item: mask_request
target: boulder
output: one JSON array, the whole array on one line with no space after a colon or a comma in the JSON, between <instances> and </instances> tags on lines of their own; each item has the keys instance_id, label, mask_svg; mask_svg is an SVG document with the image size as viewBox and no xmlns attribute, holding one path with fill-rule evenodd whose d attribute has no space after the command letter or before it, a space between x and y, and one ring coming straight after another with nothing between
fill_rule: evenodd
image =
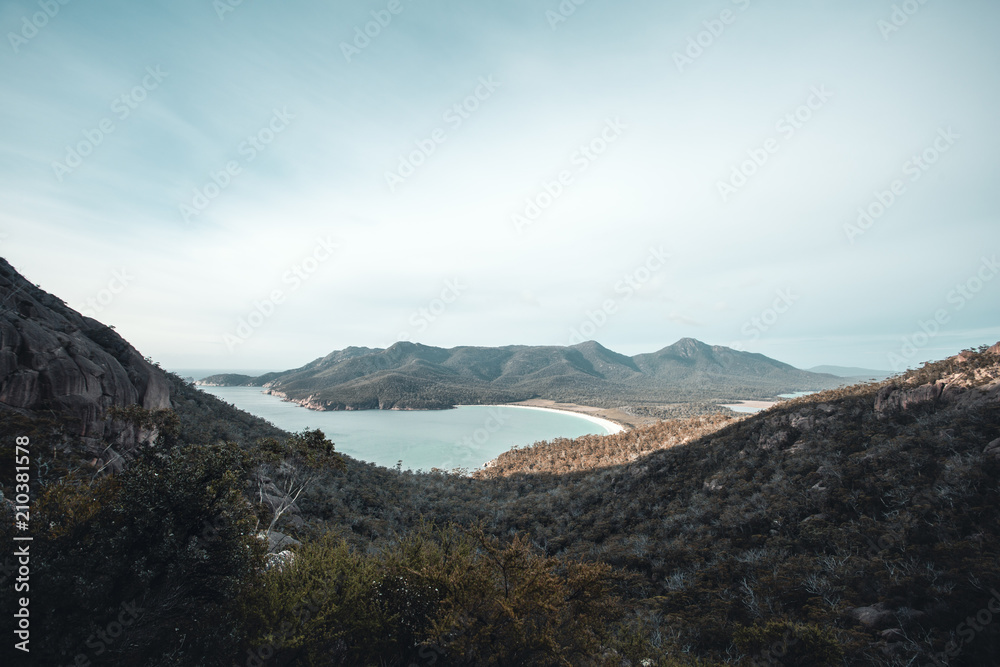
<instances>
[{"instance_id":1,"label":"boulder","mask_svg":"<svg viewBox=\"0 0 1000 667\"><path fill-rule=\"evenodd\" d=\"M910 410L920 406L936 404L945 390L946 384L942 382L931 383L912 388L905 388L889 384L878 391L875 401L875 411L880 414L891 414L896 412Z\"/></svg>"},{"instance_id":2,"label":"boulder","mask_svg":"<svg viewBox=\"0 0 1000 667\"><path fill-rule=\"evenodd\" d=\"M894 612L884 610L873 607L860 607L852 609L848 614L862 625L871 630L880 630L887 629L896 623Z\"/></svg>"},{"instance_id":3,"label":"boulder","mask_svg":"<svg viewBox=\"0 0 1000 667\"><path fill-rule=\"evenodd\" d=\"M985 455L1000 458L1000 437L988 444L984 450Z\"/></svg>"},{"instance_id":4,"label":"boulder","mask_svg":"<svg viewBox=\"0 0 1000 667\"><path fill-rule=\"evenodd\" d=\"M270 495L266 493L261 495L264 503L276 511L276 508L285 508L287 504L286 514L296 514L300 512L299 507L293 502L291 502L291 497L283 494L281 495Z\"/></svg>"},{"instance_id":5,"label":"boulder","mask_svg":"<svg viewBox=\"0 0 1000 667\"><path fill-rule=\"evenodd\" d=\"M277 553L286 549L291 546L300 546L301 542L289 536L277 531L273 530L267 533L266 537L268 545L268 553Z\"/></svg>"},{"instance_id":6,"label":"boulder","mask_svg":"<svg viewBox=\"0 0 1000 667\"><path fill-rule=\"evenodd\" d=\"M906 636L902 629L898 628L890 628L892 629L883 630L880 634L882 639L889 643L894 643L904 641L906 640Z\"/></svg>"}]
</instances>

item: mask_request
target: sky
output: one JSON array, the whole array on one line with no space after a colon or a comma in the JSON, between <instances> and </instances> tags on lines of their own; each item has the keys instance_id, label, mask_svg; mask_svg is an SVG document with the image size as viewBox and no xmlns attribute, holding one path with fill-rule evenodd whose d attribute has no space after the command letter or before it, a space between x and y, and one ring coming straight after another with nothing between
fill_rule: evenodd
<instances>
[{"instance_id":1,"label":"sky","mask_svg":"<svg viewBox=\"0 0 1000 667\"><path fill-rule=\"evenodd\" d=\"M749 0L679 1L535 0L318 2L43 0L0 3L0 253L31 281L106 324L166 368L289 369L348 346L386 347L401 339L436 346L567 345L591 339L626 355L658 350L685 336L773 357L803 368L829 363L895 371L1000 339L1000 231L997 198L1000 90L1000 5L990 1L809 0L792 4Z\"/></svg>"}]
</instances>

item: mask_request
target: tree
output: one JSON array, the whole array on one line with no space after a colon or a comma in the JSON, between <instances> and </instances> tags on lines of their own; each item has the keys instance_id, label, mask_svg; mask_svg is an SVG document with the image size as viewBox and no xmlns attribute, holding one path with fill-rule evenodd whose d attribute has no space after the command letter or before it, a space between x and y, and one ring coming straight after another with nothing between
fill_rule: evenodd
<instances>
[{"instance_id":1,"label":"tree","mask_svg":"<svg viewBox=\"0 0 1000 667\"><path fill-rule=\"evenodd\" d=\"M253 517L242 493L246 453L233 444L221 444L209 447L193 446L146 450L124 472L83 485L70 478L50 487L39 500L37 523L52 528L36 540L39 587L31 602L38 611L39 635L54 640L41 651L60 664L70 664L79 654L124 665L189 664L232 646L238 634L229 605L263 565L263 546L253 533ZM103 629L117 622L124 605L139 611L113 641L94 640Z\"/></svg>"},{"instance_id":2,"label":"tree","mask_svg":"<svg viewBox=\"0 0 1000 667\"><path fill-rule=\"evenodd\" d=\"M335 445L319 429L294 434L282 444L275 439L265 439L258 444L257 452L260 462L257 478L257 500L269 510L270 518L265 534L269 536L282 516L292 508L303 492L312 487L319 478L331 470L345 470L346 465L342 457L335 452Z\"/></svg>"}]
</instances>

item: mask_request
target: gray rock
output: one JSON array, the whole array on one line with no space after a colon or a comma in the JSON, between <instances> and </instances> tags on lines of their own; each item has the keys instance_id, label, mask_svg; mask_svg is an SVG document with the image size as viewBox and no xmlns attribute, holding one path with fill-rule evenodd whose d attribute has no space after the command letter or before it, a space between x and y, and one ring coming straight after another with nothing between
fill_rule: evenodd
<instances>
[{"instance_id":1,"label":"gray rock","mask_svg":"<svg viewBox=\"0 0 1000 667\"><path fill-rule=\"evenodd\" d=\"M996 439L987 445L984 450L984 454L988 456L994 457L1000 459L1000 439Z\"/></svg>"},{"instance_id":2,"label":"gray rock","mask_svg":"<svg viewBox=\"0 0 1000 667\"><path fill-rule=\"evenodd\" d=\"M882 639L890 643L905 641L906 639L905 633L900 628L890 628L892 629L883 630L880 634Z\"/></svg>"},{"instance_id":3,"label":"gray rock","mask_svg":"<svg viewBox=\"0 0 1000 667\"><path fill-rule=\"evenodd\" d=\"M268 548L268 553L277 553L291 546L300 546L301 542L289 536L277 531L272 530L267 534Z\"/></svg>"},{"instance_id":4,"label":"gray rock","mask_svg":"<svg viewBox=\"0 0 1000 667\"><path fill-rule=\"evenodd\" d=\"M881 610L874 607L858 607L850 611L849 615L867 628L875 630L879 630L886 629L895 624L895 616L892 611Z\"/></svg>"},{"instance_id":5,"label":"gray rock","mask_svg":"<svg viewBox=\"0 0 1000 667\"><path fill-rule=\"evenodd\" d=\"M295 503L287 504L291 502L291 497L286 495L280 495L276 496L265 493L263 495L263 500L265 504L272 508L283 508L287 505L286 514L297 514L301 511Z\"/></svg>"},{"instance_id":6,"label":"gray rock","mask_svg":"<svg viewBox=\"0 0 1000 667\"><path fill-rule=\"evenodd\" d=\"M882 414L888 414L912 409L924 405L935 404L941 398L946 386L942 381L932 384L927 384L912 388L903 388L892 385L886 386L879 390L875 400L875 412Z\"/></svg>"},{"instance_id":7,"label":"gray rock","mask_svg":"<svg viewBox=\"0 0 1000 667\"><path fill-rule=\"evenodd\" d=\"M120 447L127 450L138 444L143 434L122 432L122 425L114 426L105 418L110 406L139 405L150 410L170 408L169 383L164 373L146 361L143 356L110 328L69 308L60 300L29 283L0 257L0 409L11 409L28 413L51 410L76 420L79 425L78 435L86 439L117 438Z\"/></svg>"}]
</instances>

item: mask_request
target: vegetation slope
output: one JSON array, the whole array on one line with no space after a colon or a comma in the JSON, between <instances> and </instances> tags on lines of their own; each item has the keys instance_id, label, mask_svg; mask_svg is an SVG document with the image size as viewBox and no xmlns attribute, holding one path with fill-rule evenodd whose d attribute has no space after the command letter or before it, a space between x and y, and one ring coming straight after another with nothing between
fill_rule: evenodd
<instances>
[{"instance_id":1,"label":"vegetation slope","mask_svg":"<svg viewBox=\"0 0 1000 667\"><path fill-rule=\"evenodd\" d=\"M502 456L493 467L470 474L378 468L338 454L320 431L286 434L196 390L168 373L170 409L115 404L106 411L104 435L146 433L115 467L93 457L93 434L82 439L76 413L0 409L4 542L12 545L16 485L28 484L30 495L30 589L14 593L19 566L12 552L0 562L0 604L12 611L30 597L32 664L74 665L752 665L993 665L1000 654L1000 515L1000 347L967 352L886 381L847 387L779 404L765 413L735 420L720 416L665 422L610 437L543 443ZM30 439L30 475L13 470L18 437ZM5 665L24 658L7 643Z\"/></svg>"},{"instance_id":2,"label":"vegetation slope","mask_svg":"<svg viewBox=\"0 0 1000 667\"><path fill-rule=\"evenodd\" d=\"M348 348L291 371L254 378L229 374L205 378L202 384L264 386L270 392L318 410L373 409L442 409L464 404L509 403L538 398L600 407L641 406L721 400L768 398L782 393L832 388L846 383L840 377L803 371L759 354L740 352L721 346L710 346L693 339L684 339L657 352L626 357L591 341L568 347L536 347L514 346L495 348L463 347L445 349L400 342L388 349Z\"/></svg>"}]
</instances>

